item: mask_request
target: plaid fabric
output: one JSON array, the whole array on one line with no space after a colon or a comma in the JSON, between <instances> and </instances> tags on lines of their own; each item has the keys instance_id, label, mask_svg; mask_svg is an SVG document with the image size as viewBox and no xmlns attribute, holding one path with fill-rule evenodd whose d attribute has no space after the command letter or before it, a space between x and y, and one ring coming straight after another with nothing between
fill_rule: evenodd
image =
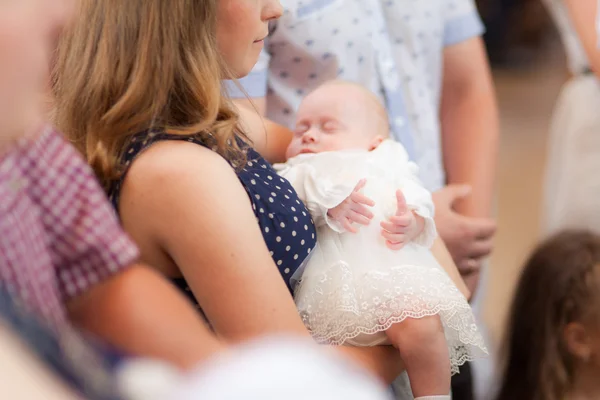
<instances>
[{"instance_id":1,"label":"plaid fabric","mask_svg":"<svg viewBox=\"0 0 600 400\"><path fill-rule=\"evenodd\" d=\"M19 299L54 327L60 327L66 319L64 303L71 298L80 294L134 262L138 255L137 249L119 227L116 217L102 190L97 183L91 170L73 148L53 128L48 127L34 140L22 141L0 157L0 281L12 295Z\"/></svg>"}]
</instances>

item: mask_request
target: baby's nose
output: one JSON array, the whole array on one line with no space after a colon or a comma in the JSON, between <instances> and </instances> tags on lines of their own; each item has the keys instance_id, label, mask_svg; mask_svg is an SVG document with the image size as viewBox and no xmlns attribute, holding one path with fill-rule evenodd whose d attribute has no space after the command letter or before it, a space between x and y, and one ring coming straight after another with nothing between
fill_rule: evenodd
<instances>
[{"instance_id":1,"label":"baby's nose","mask_svg":"<svg viewBox=\"0 0 600 400\"><path fill-rule=\"evenodd\" d=\"M303 136L303 141L306 143L316 142L316 135L311 131L313 130L308 130Z\"/></svg>"}]
</instances>

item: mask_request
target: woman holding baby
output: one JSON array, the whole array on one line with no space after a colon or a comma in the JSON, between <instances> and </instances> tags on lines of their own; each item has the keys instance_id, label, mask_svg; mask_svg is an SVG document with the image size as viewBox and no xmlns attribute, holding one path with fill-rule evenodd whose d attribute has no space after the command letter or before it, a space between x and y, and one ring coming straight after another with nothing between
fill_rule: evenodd
<instances>
[{"instance_id":1,"label":"woman holding baby","mask_svg":"<svg viewBox=\"0 0 600 400\"><path fill-rule=\"evenodd\" d=\"M130 0L116 5L106 0L85 0L80 3L79 17L62 39L56 61L54 84L56 122L86 157L108 192L125 228L140 247L143 260L169 278L196 302L218 335L233 343L270 334L309 335L291 296L293 277L316 246L316 221L289 182L280 176L260 154L269 151L263 138L241 128L234 108L221 93L221 80L242 77L250 71L256 62L268 32L268 23L282 13L277 0L164 1ZM391 346L354 347L340 346L340 350L389 383L403 370L399 352ZM397 251L408 241L407 232L425 227L423 216L406 213L412 218L388 219L382 228L389 245ZM350 209L348 222L369 223L369 204L361 204ZM336 129L334 121L323 122L324 129ZM447 253L440 251L440 258L447 262ZM447 270L455 278L456 272L452 265ZM447 396L449 392L443 391L432 395Z\"/></svg>"}]
</instances>

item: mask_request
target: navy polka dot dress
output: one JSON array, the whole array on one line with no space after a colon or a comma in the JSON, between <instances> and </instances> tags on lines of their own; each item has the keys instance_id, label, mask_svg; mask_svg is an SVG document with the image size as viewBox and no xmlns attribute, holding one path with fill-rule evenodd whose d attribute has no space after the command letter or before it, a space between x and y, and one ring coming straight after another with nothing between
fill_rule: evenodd
<instances>
[{"instance_id":1,"label":"navy polka dot dress","mask_svg":"<svg viewBox=\"0 0 600 400\"><path fill-rule=\"evenodd\" d=\"M266 244L275 263L288 288L292 292L291 281L292 277L315 246L316 242L315 226L307 210L288 181L278 176L273 167L253 149L246 146L247 162L243 168L236 169L237 176L244 187L252 203L252 207ZM109 191L109 197L114 207L118 212L119 196L121 188L127 169L137 156L156 142L167 140L185 140L203 146L207 146L196 137L185 137L160 133L145 133L135 136L126 150L122 162L125 170L120 180L114 182ZM174 283L195 301L187 285L183 279L175 279Z\"/></svg>"},{"instance_id":2,"label":"navy polka dot dress","mask_svg":"<svg viewBox=\"0 0 600 400\"><path fill-rule=\"evenodd\" d=\"M249 150L247 166L237 174L250 197L255 215L261 228L264 239L276 264L289 287L291 277L315 246L316 236L314 224L307 210L288 181L278 176L270 164L253 150Z\"/></svg>"}]
</instances>

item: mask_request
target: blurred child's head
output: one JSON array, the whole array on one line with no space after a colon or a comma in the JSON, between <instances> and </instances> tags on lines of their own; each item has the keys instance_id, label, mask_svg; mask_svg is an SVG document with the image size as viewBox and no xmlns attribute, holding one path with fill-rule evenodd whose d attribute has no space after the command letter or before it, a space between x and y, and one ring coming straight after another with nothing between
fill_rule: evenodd
<instances>
[{"instance_id":1,"label":"blurred child's head","mask_svg":"<svg viewBox=\"0 0 600 400\"><path fill-rule=\"evenodd\" d=\"M331 81L321 86L304 98L298 110L294 137L287 151L287 157L290 158L302 153L316 153L341 150L354 149L374 150L389 134L389 126L385 108L374 94L360 85L348 82L338 81Z\"/></svg>"},{"instance_id":2,"label":"blurred child's head","mask_svg":"<svg viewBox=\"0 0 600 400\"><path fill-rule=\"evenodd\" d=\"M21 136L42 118L44 96L49 77L49 63L59 30L70 14L71 0L9 0L0 2L0 145Z\"/></svg>"},{"instance_id":3,"label":"blurred child's head","mask_svg":"<svg viewBox=\"0 0 600 400\"><path fill-rule=\"evenodd\" d=\"M505 344L506 358L505 374L499 392L498 400L562 400L573 388L574 380L584 369L600 370L600 236L582 231L570 231L556 235L540 245L525 265L512 305Z\"/></svg>"}]
</instances>

